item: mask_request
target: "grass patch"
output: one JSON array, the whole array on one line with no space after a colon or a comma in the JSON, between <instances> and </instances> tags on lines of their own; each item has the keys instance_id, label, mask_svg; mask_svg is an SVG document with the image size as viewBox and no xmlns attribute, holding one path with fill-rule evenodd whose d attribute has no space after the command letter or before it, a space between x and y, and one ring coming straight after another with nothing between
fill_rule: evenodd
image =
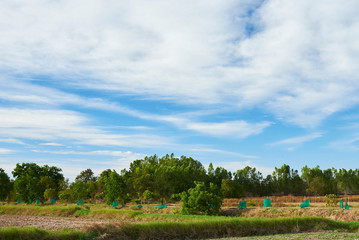
<instances>
[{"instance_id":1,"label":"grass patch","mask_svg":"<svg viewBox=\"0 0 359 240\"><path fill-rule=\"evenodd\" d=\"M80 210L83 208L76 206L46 206L18 205L4 205L0 206L0 214L20 215L41 216L53 216L68 217L74 215L76 211Z\"/></svg>"},{"instance_id":2,"label":"grass patch","mask_svg":"<svg viewBox=\"0 0 359 240\"><path fill-rule=\"evenodd\" d=\"M359 228L359 222L341 222L323 218L311 217L279 218L265 219L267 218L243 218L209 217L200 219L195 217L193 221L179 222L153 222L130 224L114 225L96 226L90 227L82 232L72 230L50 231L42 230L34 228L10 228L0 229L0 239L35 239L39 240L44 239L95 239L97 238L120 239L197 239L233 237L260 236L274 234L283 234L305 232L332 231L351 232L357 232Z\"/></svg>"}]
</instances>

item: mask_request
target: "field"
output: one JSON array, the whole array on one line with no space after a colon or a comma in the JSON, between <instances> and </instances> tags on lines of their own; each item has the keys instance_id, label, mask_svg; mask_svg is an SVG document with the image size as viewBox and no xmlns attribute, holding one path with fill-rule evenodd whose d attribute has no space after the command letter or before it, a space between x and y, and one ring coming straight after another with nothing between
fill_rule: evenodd
<instances>
[{"instance_id":1,"label":"field","mask_svg":"<svg viewBox=\"0 0 359 240\"><path fill-rule=\"evenodd\" d=\"M223 204L223 216L179 215L180 203L169 203L168 208L160 210L153 204L147 204L141 209L137 209L135 205L128 204L125 208L113 208L103 204L86 204L80 207L73 204L58 203L54 205L47 204L41 205L9 204L3 202L0 206L0 239L133 239L200 239L255 236L256 239L266 239L260 236L276 234L266 238L278 237L282 234L289 233L294 235L282 237L290 239L300 238L304 233L315 232L304 238L320 239L318 235L327 237L322 239L333 239L337 238L354 239L358 237L359 219L358 196L351 196L349 200L350 204L350 210L344 210L337 207L325 207L325 197L311 198L311 207L300 209L299 205L306 197L285 197L271 197L273 207L264 208L260 205L264 198L247 198L246 201L257 206L252 206L242 210L236 208L240 199L224 199Z\"/></svg>"}]
</instances>

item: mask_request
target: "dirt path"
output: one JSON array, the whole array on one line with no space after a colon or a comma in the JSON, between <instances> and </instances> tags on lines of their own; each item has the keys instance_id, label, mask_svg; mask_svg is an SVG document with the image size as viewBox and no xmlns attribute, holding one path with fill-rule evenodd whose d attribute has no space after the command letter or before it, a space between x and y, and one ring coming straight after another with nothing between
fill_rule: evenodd
<instances>
[{"instance_id":1,"label":"dirt path","mask_svg":"<svg viewBox=\"0 0 359 240\"><path fill-rule=\"evenodd\" d=\"M79 229L90 226L95 224L99 225L111 223L111 221L106 220L78 219L74 218L58 217L36 216L11 215L0 215L0 228L15 226L18 227L24 227L29 226L52 230L67 228Z\"/></svg>"}]
</instances>

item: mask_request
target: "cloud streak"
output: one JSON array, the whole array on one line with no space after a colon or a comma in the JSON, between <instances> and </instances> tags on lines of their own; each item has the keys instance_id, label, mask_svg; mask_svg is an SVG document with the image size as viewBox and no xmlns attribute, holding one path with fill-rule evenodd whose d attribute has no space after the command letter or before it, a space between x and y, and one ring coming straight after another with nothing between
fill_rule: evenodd
<instances>
[{"instance_id":1,"label":"cloud streak","mask_svg":"<svg viewBox=\"0 0 359 240\"><path fill-rule=\"evenodd\" d=\"M291 146L287 149L292 150L306 142L308 142L314 140L323 136L323 133L319 132L316 132L314 133L302 136L297 137L289 138L282 140L269 144L268 145L273 147L274 146Z\"/></svg>"},{"instance_id":2,"label":"cloud streak","mask_svg":"<svg viewBox=\"0 0 359 240\"><path fill-rule=\"evenodd\" d=\"M0 6L3 13L0 19L3 35L1 39L0 62L2 72L31 75L47 75L66 80L61 82L66 85L77 84L82 87L123 92L153 99L168 100L183 104L209 105L218 104L231 105L235 110L259 106L279 119L304 127L315 127L325 118L339 111L357 105L359 101L356 93L359 89L358 79L359 73L355 63L359 60L358 32L359 18L355 10L359 5L355 0L343 4L333 1L324 5L320 2L304 1L293 3L282 0L258 1L212 1L210 5L205 1L187 1L179 3L173 1L150 3L141 0L128 3L111 1L100 6L96 1L77 2L65 0L58 2L35 1L30 5L25 0L16 5L4 0ZM36 96L27 96L28 101L43 101ZM13 96L14 100L21 100L21 96Z\"/></svg>"}]
</instances>

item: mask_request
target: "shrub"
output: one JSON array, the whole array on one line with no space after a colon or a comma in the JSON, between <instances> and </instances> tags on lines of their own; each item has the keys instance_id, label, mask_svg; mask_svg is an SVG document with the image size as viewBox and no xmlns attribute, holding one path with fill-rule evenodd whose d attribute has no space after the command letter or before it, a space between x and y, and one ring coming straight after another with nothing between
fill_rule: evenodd
<instances>
[{"instance_id":1,"label":"shrub","mask_svg":"<svg viewBox=\"0 0 359 240\"><path fill-rule=\"evenodd\" d=\"M209 215L218 214L221 207L222 201L221 196L218 195L218 190L217 186L210 182L210 186L208 187L202 182L195 182L196 186L193 188L189 188L188 192L184 192L180 195L183 202L181 212L184 214L202 214Z\"/></svg>"},{"instance_id":2,"label":"shrub","mask_svg":"<svg viewBox=\"0 0 359 240\"><path fill-rule=\"evenodd\" d=\"M337 205L338 201L338 196L334 194L329 194L325 195L326 199L325 198L326 206L327 207L335 207Z\"/></svg>"},{"instance_id":3,"label":"shrub","mask_svg":"<svg viewBox=\"0 0 359 240\"><path fill-rule=\"evenodd\" d=\"M257 203L252 201L248 201L246 204L248 205L246 206L253 207L257 206Z\"/></svg>"}]
</instances>

